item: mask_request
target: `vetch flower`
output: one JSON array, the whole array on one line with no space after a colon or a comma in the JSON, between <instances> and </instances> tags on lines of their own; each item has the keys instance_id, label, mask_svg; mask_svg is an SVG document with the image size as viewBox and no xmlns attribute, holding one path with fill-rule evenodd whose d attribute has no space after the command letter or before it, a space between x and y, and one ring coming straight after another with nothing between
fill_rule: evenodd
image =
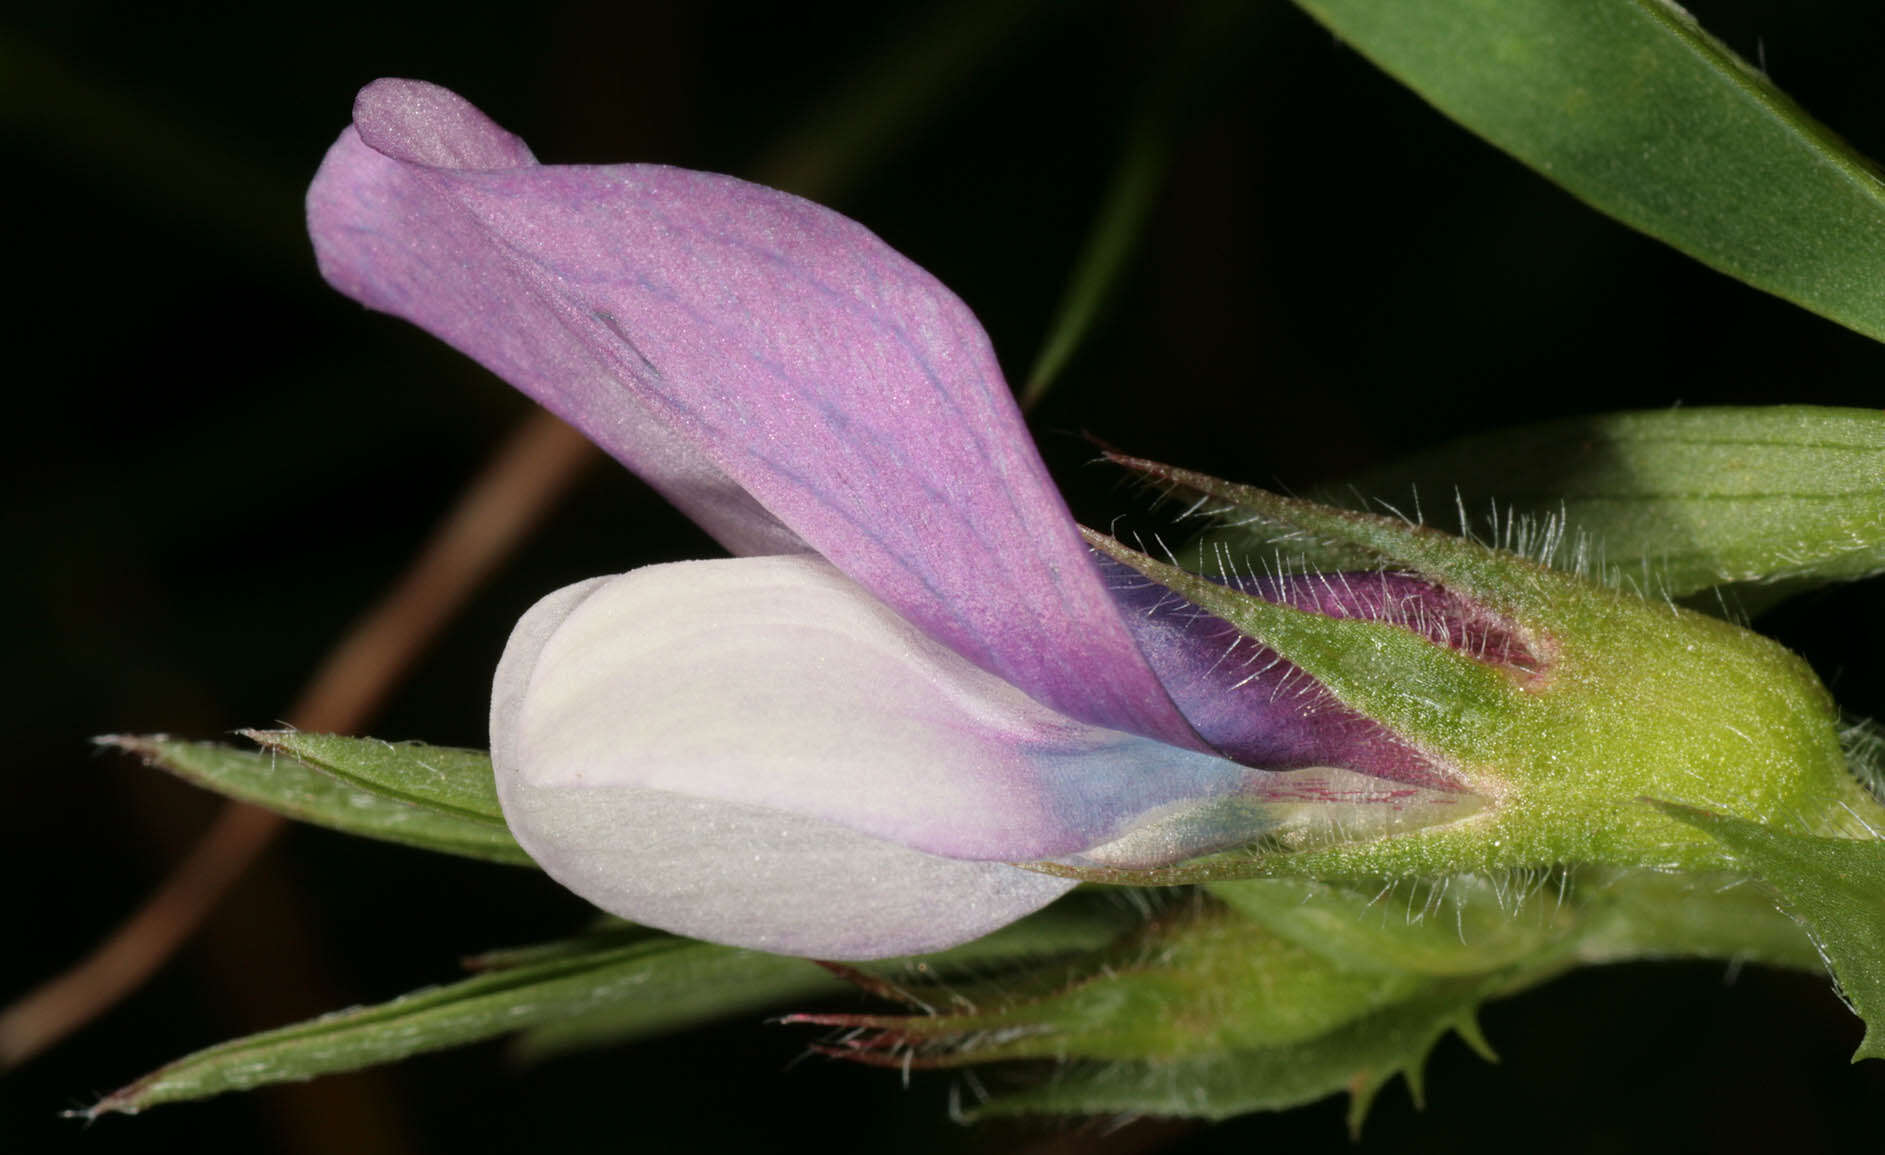
<instances>
[{"instance_id":1,"label":"vetch flower","mask_svg":"<svg viewBox=\"0 0 1885 1155\"><path fill-rule=\"evenodd\" d=\"M1072 872L1155 868L1256 839L1335 831L1352 840L1449 822L1523 783L1473 742L1499 744L1515 694L1548 682L1557 639L1535 602L1504 595L1538 568L1507 578L1372 535L1379 572L1192 586L1118 546L1096 559L1047 476L978 322L947 289L855 222L792 196L725 177L652 166L539 166L523 143L449 91L390 79L367 86L308 194L309 223L323 274L337 289L447 340L565 419L667 496L738 557L655 566L577 584L546 597L518 623L494 680L491 751L506 817L519 842L561 883L617 915L696 937L787 953L854 959L931 950L972 938L1042 906L1074 883L1015 864L1056 861ZM1414 707L1355 683L1370 654L1385 656ZM1276 647L1251 615L1276 602L1291 621Z\"/></svg>"}]
</instances>

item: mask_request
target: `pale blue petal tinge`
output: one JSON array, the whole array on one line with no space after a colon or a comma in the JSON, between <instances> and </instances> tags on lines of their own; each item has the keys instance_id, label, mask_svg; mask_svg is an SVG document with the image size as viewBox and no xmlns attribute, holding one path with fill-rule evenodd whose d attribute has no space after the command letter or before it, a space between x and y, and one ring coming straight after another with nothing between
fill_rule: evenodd
<instances>
[{"instance_id":1,"label":"pale blue petal tinge","mask_svg":"<svg viewBox=\"0 0 1885 1155\"><path fill-rule=\"evenodd\" d=\"M1126 833L1140 816L1169 804L1237 793L1247 779L1267 776L1226 759L1083 723L1049 708L945 647L821 559L800 556L726 559L655 565L581 587L580 600L555 599L530 612L556 618L553 631L530 624L531 653L509 649L497 699L507 702L504 757L540 788L621 784L805 814L950 859L1028 861L1082 851ZM504 680L528 676L522 691Z\"/></svg>"},{"instance_id":2,"label":"pale blue petal tinge","mask_svg":"<svg viewBox=\"0 0 1885 1155\"><path fill-rule=\"evenodd\" d=\"M493 761L507 818L520 843L558 880L607 909L678 933L778 951L850 958L913 953L976 937L1057 897L1069 884L1004 863L1067 854L1113 839L1143 814L1186 797L1232 793L1247 772L1233 762L1068 720L939 644L819 558L774 557L674 563L580 584L547 597L521 619L496 676L492 713Z\"/></svg>"}]
</instances>

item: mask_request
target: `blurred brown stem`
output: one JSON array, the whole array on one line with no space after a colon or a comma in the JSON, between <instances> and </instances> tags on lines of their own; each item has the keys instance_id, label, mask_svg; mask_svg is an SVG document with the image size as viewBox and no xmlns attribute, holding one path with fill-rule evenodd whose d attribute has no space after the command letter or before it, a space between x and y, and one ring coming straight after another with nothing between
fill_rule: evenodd
<instances>
[{"instance_id":1,"label":"blurred brown stem","mask_svg":"<svg viewBox=\"0 0 1885 1155\"><path fill-rule=\"evenodd\" d=\"M346 733L361 728L450 618L561 497L596 454L588 442L556 418L539 411L523 422L470 484L397 583L347 631L318 668L286 718L299 729ZM78 964L25 996L0 1014L0 1069L14 1068L73 1032L137 988L189 936L284 824L278 815L244 803L228 803L209 830L144 905Z\"/></svg>"}]
</instances>

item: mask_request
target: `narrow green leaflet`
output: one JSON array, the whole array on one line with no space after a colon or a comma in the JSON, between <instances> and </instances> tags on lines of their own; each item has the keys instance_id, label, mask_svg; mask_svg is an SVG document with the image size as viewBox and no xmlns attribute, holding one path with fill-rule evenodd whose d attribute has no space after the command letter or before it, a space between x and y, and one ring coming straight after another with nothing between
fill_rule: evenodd
<instances>
[{"instance_id":1,"label":"narrow green leaflet","mask_svg":"<svg viewBox=\"0 0 1885 1155\"><path fill-rule=\"evenodd\" d=\"M112 735L96 739L99 744L123 750L212 791L271 809L292 818L350 833L447 853L517 865L535 865L502 825L407 803L355 787L292 759L269 751L246 751L214 743L184 742L161 736Z\"/></svg>"},{"instance_id":2,"label":"narrow green leaflet","mask_svg":"<svg viewBox=\"0 0 1885 1155\"><path fill-rule=\"evenodd\" d=\"M1021 391L1020 404L1024 410L1032 410L1045 396L1092 327L1134 251L1160 187L1168 164L1167 147L1158 125L1140 123L1134 129L1049 328L1049 332Z\"/></svg>"},{"instance_id":3,"label":"narrow green leaflet","mask_svg":"<svg viewBox=\"0 0 1885 1155\"><path fill-rule=\"evenodd\" d=\"M1736 278L1881 340L1885 338L1885 188L1872 166L1668 0L1297 0L1311 15L1438 109L1600 210Z\"/></svg>"},{"instance_id":4,"label":"narrow green leaflet","mask_svg":"<svg viewBox=\"0 0 1885 1155\"><path fill-rule=\"evenodd\" d=\"M697 1021L779 1004L788 1000L839 988L835 979L827 984L785 990L784 981L810 982L800 969L775 968L777 957L696 943L699 970L677 982L674 992L647 992L577 1017L558 1020L530 1028L517 1041L520 1054L533 1060L589 1047L624 1043L687 1025L663 1005L671 998ZM1117 891L1074 894L1042 911L984 937L938 954L858 965L859 973L888 985L883 991L931 983L943 976L973 974L983 969L1098 950L1137 924L1139 914ZM825 971L815 970L815 977L828 978Z\"/></svg>"},{"instance_id":5,"label":"narrow green leaflet","mask_svg":"<svg viewBox=\"0 0 1885 1155\"><path fill-rule=\"evenodd\" d=\"M1780 894L1786 907L1811 935L1848 1001L1866 1024L1866 1034L1853 1058L1885 1058L1885 840L1827 839L1787 833L1745 821L1671 804L1657 803L1664 812L1711 835Z\"/></svg>"},{"instance_id":6,"label":"narrow green leaflet","mask_svg":"<svg viewBox=\"0 0 1885 1155\"><path fill-rule=\"evenodd\" d=\"M638 985L604 992L580 1013L515 1022L510 1027L523 1030L515 1049L520 1058L533 1061L578 1050L625 1043L672 1032L744 1012L758 1012L796 1000L839 995L851 989L845 981L810 961L680 939L662 938L660 951L648 959Z\"/></svg>"},{"instance_id":7,"label":"narrow green leaflet","mask_svg":"<svg viewBox=\"0 0 1885 1155\"><path fill-rule=\"evenodd\" d=\"M471 972L497 971L595 953L633 944L661 936L662 932L605 914L599 916L589 930L573 937L516 947L495 948L461 959L463 966Z\"/></svg>"},{"instance_id":8,"label":"narrow green leaflet","mask_svg":"<svg viewBox=\"0 0 1885 1155\"><path fill-rule=\"evenodd\" d=\"M1141 90L1122 151L1035 360L1020 389L1021 408L1030 412L1042 401L1104 313L1108 300L1127 274L1152 210L1156 207L1170 162L1171 140L1182 120L1200 104L1219 101L1215 83L1234 68L1234 47L1247 42L1248 32L1244 25L1256 7L1237 0L1202 0L1178 7L1182 17L1160 55L1160 62Z\"/></svg>"},{"instance_id":9,"label":"narrow green leaflet","mask_svg":"<svg viewBox=\"0 0 1885 1155\"><path fill-rule=\"evenodd\" d=\"M1757 408L1707 408L1612 414L1558 421L1468 437L1356 478L1331 500L1378 497L1411 512L1416 495L1427 519L1444 525L1459 516L1471 532L1498 545L1536 555L1551 551L1551 561L1649 593L1680 597L1730 583L1786 583L1789 587L1866 577L1885 570L1885 411L1774 405ZM1238 551L1265 544L1254 530L1231 530L1221 539Z\"/></svg>"},{"instance_id":10,"label":"narrow green leaflet","mask_svg":"<svg viewBox=\"0 0 1885 1155\"><path fill-rule=\"evenodd\" d=\"M649 941L555 957L484 973L457 983L416 992L377 1006L349 1010L215 1046L178 1060L109 1095L85 1112L90 1117L112 1112L133 1113L161 1103L199 1099L227 1092L399 1060L414 1054L482 1040L631 1001L645 1008L651 1028L684 1026L706 1015L839 987L839 982L808 961L735 950L663 936Z\"/></svg>"},{"instance_id":11,"label":"narrow green leaflet","mask_svg":"<svg viewBox=\"0 0 1885 1155\"><path fill-rule=\"evenodd\" d=\"M611 920L591 933L561 942L495 952L472 961L484 970L469 979L233 1041L186 1056L107 1096L84 1113L89 1117L144 1108L395 1061L412 1055L525 1031L522 1051L530 1057L679 1030L717 1017L850 991L852 985L814 962L668 936ZM865 973L889 983L916 981L1099 948L1138 918L1135 909L1108 896L1077 896L973 943L934 955L868 964Z\"/></svg>"},{"instance_id":12,"label":"narrow green leaflet","mask_svg":"<svg viewBox=\"0 0 1885 1155\"><path fill-rule=\"evenodd\" d=\"M394 743L375 739L285 731L241 730L242 734L265 749L279 751L357 787L382 796L465 818L503 826L504 821L497 797L490 757L485 751L407 742Z\"/></svg>"}]
</instances>

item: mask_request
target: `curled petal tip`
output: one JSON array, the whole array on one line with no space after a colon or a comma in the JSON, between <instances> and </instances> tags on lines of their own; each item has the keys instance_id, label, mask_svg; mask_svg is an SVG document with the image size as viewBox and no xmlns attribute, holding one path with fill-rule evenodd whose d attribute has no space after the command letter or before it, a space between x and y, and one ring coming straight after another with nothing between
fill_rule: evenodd
<instances>
[{"instance_id":1,"label":"curled petal tip","mask_svg":"<svg viewBox=\"0 0 1885 1155\"><path fill-rule=\"evenodd\" d=\"M727 177L649 166L535 166L523 144L450 92L412 81L379 81L361 94L354 133L341 138L309 195L309 221L325 276L344 293L423 325L566 419L653 484L736 553L817 551L933 637L1063 714L1196 750L1204 749L1146 666L1110 602L1036 451L981 325L955 294L860 225L808 201Z\"/></svg>"},{"instance_id":2,"label":"curled petal tip","mask_svg":"<svg viewBox=\"0 0 1885 1155\"><path fill-rule=\"evenodd\" d=\"M385 78L370 83L357 94L353 110L353 126L368 146L391 159L438 168L480 170L519 168L536 164L533 154L520 138L503 129L463 97L438 85L416 80Z\"/></svg>"}]
</instances>

